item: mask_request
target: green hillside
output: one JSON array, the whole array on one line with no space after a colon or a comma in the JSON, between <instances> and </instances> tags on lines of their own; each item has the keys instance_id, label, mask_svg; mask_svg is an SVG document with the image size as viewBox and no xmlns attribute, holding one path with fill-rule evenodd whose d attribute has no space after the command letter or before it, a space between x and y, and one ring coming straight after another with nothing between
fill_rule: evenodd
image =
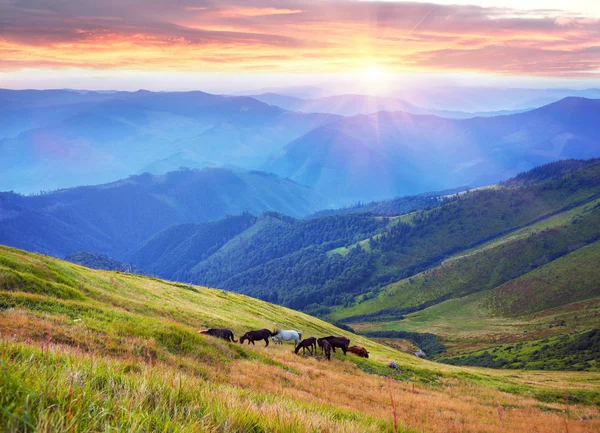
<instances>
[{"instance_id":1,"label":"green hillside","mask_svg":"<svg viewBox=\"0 0 600 433\"><path fill-rule=\"evenodd\" d=\"M351 324L357 329L370 331L381 330L403 330L415 332L429 332L441 336L451 353L467 351L474 346L490 347L496 344L527 340L540 340L549 336L574 332L582 332L600 326L600 292L598 285L600 270L595 265L600 259L600 240L590 245L581 248L516 279L492 289L449 300L407 315L401 320L390 320L382 316L381 320ZM511 297L504 295L508 289L513 293Z\"/></svg>"},{"instance_id":2,"label":"green hillside","mask_svg":"<svg viewBox=\"0 0 600 433\"><path fill-rule=\"evenodd\" d=\"M517 228L446 257L435 267L357 296L344 307L335 308L329 315L329 319L348 323L359 332L386 338L427 333L438 336L446 351L431 352L435 359L460 365L535 369L544 368L597 370L596 356L600 344L593 338L583 345L576 339L600 327L600 201L597 197L599 184L588 183L590 198L547 214ZM563 164L552 164L535 169L505 183L498 191L534 188L558 199L564 198L567 190L577 194L581 181L597 170L596 162L567 161ZM586 347L575 354L568 347ZM498 194L493 190L487 190L485 194ZM542 346L547 353L539 354Z\"/></svg>"},{"instance_id":3,"label":"green hillside","mask_svg":"<svg viewBox=\"0 0 600 433\"><path fill-rule=\"evenodd\" d=\"M382 336L392 336L395 331L424 333L432 333L440 337L448 352L435 358L440 360L465 365L511 368L596 370L600 343L594 338L577 353L572 350L563 350L565 346L574 347L579 343L568 336L574 333L584 334L600 327L600 240L587 245L574 235L586 224L579 224L597 213L598 205L584 211L568 225L544 230L523 239L513 239L454 260L433 270L391 287L386 295L360 303L354 307L336 312L340 315L351 314L347 319L359 332L392 331ZM565 254L553 259L540 247L544 261L532 260L527 272L502 284L498 277L504 275L497 269L509 269L513 272L518 271L519 264L531 259L532 245L549 246L561 237L543 236L541 242L538 235L553 233L567 234L568 246ZM365 314L366 307L375 309L399 304L442 288L453 298L412 313L410 308L394 308L382 309L375 313ZM541 351L541 346L545 355L533 356ZM352 316L357 310L364 314Z\"/></svg>"},{"instance_id":4,"label":"green hillside","mask_svg":"<svg viewBox=\"0 0 600 433\"><path fill-rule=\"evenodd\" d=\"M491 289L520 276L526 274L583 246L595 242L600 236L600 199L568 211L567 219L558 215L538 223L542 227L523 229L523 233L516 233L497 239L492 243L450 258L439 266L412 277L401 280L386 287L374 297L368 294L358 298L355 306L333 312L330 316L337 320L344 319L349 322L372 320L379 321L396 317L400 318L404 315L427 306L449 299L462 297L480 291ZM517 293L515 302L523 302L522 297ZM583 270L596 267L583 263ZM504 298L499 303L507 302ZM579 299L574 297L572 302Z\"/></svg>"},{"instance_id":5,"label":"green hillside","mask_svg":"<svg viewBox=\"0 0 600 433\"><path fill-rule=\"evenodd\" d=\"M546 433L548 425L567 424L569 431L584 432L600 429L600 375L596 373L532 373L508 374L503 371L457 367L425 361L339 329L326 322L286 308L225 291L158 280L137 275L93 270L51 258L0 246L0 425L4 431L41 431L298 432L326 431L331 432L435 432L454 426L465 432L524 431L528 426ZM352 355L334 354L332 361L294 355L290 344L243 346L199 334L197 330L208 327L229 327L238 338L246 330L266 327L301 329L305 336L344 335L371 352L367 360ZM568 417L561 414L565 393L571 400ZM497 406L506 410L504 419L497 418ZM385 367L391 361L398 363L399 371Z\"/></svg>"},{"instance_id":6,"label":"green hillside","mask_svg":"<svg viewBox=\"0 0 600 433\"><path fill-rule=\"evenodd\" d=\"M457 365L472 365L496 368L501 368L551 370L583 370L600 371L600 328L585 332L553 337L531 342L524 342L496 347L490 350L480 350L464 355L452 357L440 357L441 362Z\"/></svg>"}]
</instances>

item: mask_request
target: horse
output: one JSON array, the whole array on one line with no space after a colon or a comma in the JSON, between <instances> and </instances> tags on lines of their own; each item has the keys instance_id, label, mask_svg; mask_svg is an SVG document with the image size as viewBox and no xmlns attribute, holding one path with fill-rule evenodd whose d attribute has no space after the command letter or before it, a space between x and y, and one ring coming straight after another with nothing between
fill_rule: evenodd
<instances>
[{"instance_id":1,"label":"horse","mask_svg":"<svg viewBox=\"0 0 600 433\"><path fill-rule=\"evenodd\" d=\"M249 331L243 335L240 339L240 344L244 344L244 341L248 340L248 346L251 342L255 346L255 341L264 340L266 344L265 343L265 347L269 345L269 337L273 335L270 330L266 329L258 330Z\"/></svg>"},{"instance_id":2,"label":"horse","mask_svg":"<svg viewBox=\"0 0 600 433\"><path fill-rule=\"evenodd\" d=\"M326 340L330 342L332 348L335 354L336 350L336 346L338 348L342 348L343 351L346 356L346 351L350 343L350 341L348 338L340 336L329 336L327 337L323 337L323 340ZM335 341L335 343L332 342ZM345 349L344 347L345 344Z\"/></svg>"},{"instance_id":3,"label":"horse","mask_svg":"<svg viewBox=\"0 0 600 433\"><path fill-rule=\"evenodd\" d=\"M316 353L316 344L317 340L315 337L311 337L301 341L301 342L297 344L295 350L295 354L299 354L298 353L301 348L303 349L303 353L304 355L307 348L311 354L313 356L313 352L312 348L314 347Z\"/></svg>"},{"instance_id":4,"label":"horse","mask_svg":"<svg viewBox=\"0 0 600 433\"><path fill-rule=\"evenodd\" d=\"M369 352L364 347L358 346L350 346L352 347L348 347L348 351L357 355L364 358L369 358Z\"/></svg>"},{"instance_id":5,"label":"horse","mask_svg":"<svg viewBox=\"0 0 600 433\"><path fill-rule=\"evenodd\" d=\"M237 340L235 340L233 333L231 330L227 329L211 328L211 329L199 331L199 333L200 333L223 339L229 342L230 341L236 343L237 343Z\"/></svg>"},{"instance_id":6,"label":"horse","mask_svg":"<svg viewBox=\"0 0 600 433\"><path fill-rule=\"evenodd\" d=\"M326 359L330 361L331 359L331 346L328 340L324 339L318 339L318 343L320 347L321 347Z\"/></svg>"},{"instance_id":7,"label":"horse","mask_svg":"<svg viewBox=\"0 0 600 433\"><path fill-rule=\"evenodd\" d=\"M343 337L327 336L329 337L325 337L318 339L319 343L320 347L321 346L320 342L323 341L328 341L329 344L335 353L335 349L338 348L342 349L342 350L345 356L346 354L349 343L349 339Z\"/></svg>"},{"instance_id":8,"label":"horse","mask_svg":"<svg viewBox=\"0 0 600 433\"><path fill-rule=\"evenodd\" d=\"M282 341L288 341L292 340L295 342L295 346L297 345L302 337L302 333L300 331L290 330L277 330L272 333L272 341L276 344L282 344Z\"/></svg>"}]
</instances>

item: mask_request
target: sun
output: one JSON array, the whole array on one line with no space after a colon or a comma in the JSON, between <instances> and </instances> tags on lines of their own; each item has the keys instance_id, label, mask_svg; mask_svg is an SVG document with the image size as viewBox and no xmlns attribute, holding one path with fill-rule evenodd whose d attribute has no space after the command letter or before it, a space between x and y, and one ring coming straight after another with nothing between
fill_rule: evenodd
<instances>
[{"instance_id":1,"label":"sun","mask_svg":"<svg viewBox=\"0 0 600 433\"><path fill-rule=\"evenodd\" d=\"M360 73L360 74L364 79L366 81L377 81L383 78L385 74L383 68L377 65L369 65L364 67Z\"/></svg>"},{"instance_id":2,"label":"sun","mask_svg":"<svg viewBox=\"0 0 600 433\"><path fill-rule=\"evenodd\" d=\"M356 70L356 77L357 85L364 93L371 94L375 94L375 95L384 93L388 90L389 80L389 74L382 66L375 64L370 64Z\"/></svg>"}]
</instances>

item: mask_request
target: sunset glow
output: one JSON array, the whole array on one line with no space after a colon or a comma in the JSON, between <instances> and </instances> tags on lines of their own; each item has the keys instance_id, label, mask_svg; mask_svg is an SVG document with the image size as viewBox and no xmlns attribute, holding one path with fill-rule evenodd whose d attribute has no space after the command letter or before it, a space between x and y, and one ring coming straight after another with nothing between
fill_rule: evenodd
<instances>
[{"instance_id":1,"label":"sunset glow","mask_svg":"<svg viewBox=\"0 0 600 433\"><path fill-rule=\"evenodd\" d=\"M476 5L458 5L383 1L329 0L322 2L267 0L232 2L183 1L175 4L166 1L139 3L131 0L115 3L66 1L57 4L33 0L0 2L2 30L0 34L0 79L11 81L26 71L30 73L50 71L57 77L68 70L81 69L102 75L127 72L253 74L347 74L357 70L372 71L360 76L381 77L381 71L392 74L450 73L493 74L511 76L592 79L600 77L600 11L575 0L567 11L550 2L542 10L533 8L533 3L508 1L480 2Z\"/></svg>"}]
</instances>

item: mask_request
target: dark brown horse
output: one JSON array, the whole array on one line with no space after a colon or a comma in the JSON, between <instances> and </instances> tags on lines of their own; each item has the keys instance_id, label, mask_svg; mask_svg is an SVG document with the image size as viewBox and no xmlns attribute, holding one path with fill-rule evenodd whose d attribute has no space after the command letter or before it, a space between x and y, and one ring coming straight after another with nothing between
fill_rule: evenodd
<instances>
[{"instance_id":1,"label":"dark brown horse","mask_svg":"<svg viewBox=\"0 0 600 433\"><path fill-rule=\"evenodd\" d=\"M326 359L330 361L331 355L331 346L328 340L324 339L318 339L318 343L320 347L321 347Z\"/></svg>"},{"instance_id":2,"label":"dark brown horse","mask_svg":"<svg viewBox=\"0 0 600 433\"><path fill-rule=\"evenodd\" d=\"M265 346L269 346L269 339L272 335L272 331L266 329L259 330L249 331L243 335L240 339L240 344L244 344L244 341L248 340L248 344L253 343L251 344L255 345L255 341L265 340Z\"/></svg>"},{"instance_id":3,"label":"dark brown horse","mask_svg":"<svg viewBox=\"0 0 600 433\"><path fill-rule=\"evenodd\" d=\"M304 355L307 348L312 356L313 354L313 346L316 352L317 343L317 339L315 337L311 337L301 341L296 347L295 350L295 354L299 354L298 353L301 347L303 349L303 353Z\"/></svg>"},{"instance_id":4,"label":"dark brown horse","mask_svg":"<svg viewBox=\"0 0 600 433\"><path fill-rule=\"evenodd\" d=\"M324 340L328 341L333 349L334 353L336 352L336 348L341 348L345 356L347 350L350 343L350 341L348 338L340 336L329 336L327 337L323 337L322 340Z\"/></svg>"},{"instance_id":5,"label":"dark brown horse","mask_svg":"<svg viewBox=\"0 0 600 433\"><path fill-rule=\"evenodd\" d=\"M348 347L348 351L357 355L364 358L369 358L369 352L364 347L358 346L350 346L352 347Z\"/></svg>"},{"instance_id":6,"label":"dark brown horse","mask_svg":"<svg viewBox=\"0 0 600 433\"><path fill-rule=\"evenodd\" d=\"M211 328L207 330L200 331L200 333L223 339L229 342L230 341L236 343L238 342L235 339L232 331L228 329Z\"/></svg>"}]
</instances>

